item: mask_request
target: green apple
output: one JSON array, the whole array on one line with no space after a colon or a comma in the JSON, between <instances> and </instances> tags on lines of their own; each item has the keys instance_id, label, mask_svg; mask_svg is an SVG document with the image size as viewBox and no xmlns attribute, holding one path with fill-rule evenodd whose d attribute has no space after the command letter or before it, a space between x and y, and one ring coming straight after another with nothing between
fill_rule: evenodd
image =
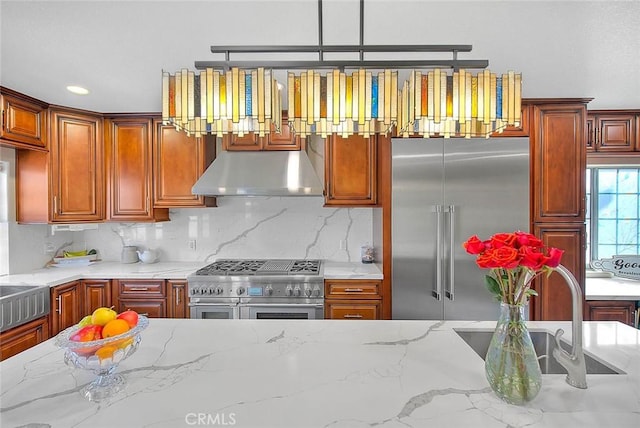
<instances>
[{"instance_id":1,"label":"green apple","mask_svg":"<svg viewBox=\"0 0 640 428\"><path fill-rule=\"evenodd\" d=\"M92 324L92 315L88 315L84 317L83 317L78 324L79 327L84 327L88 325Z\"/></svg>"}]
</instances>

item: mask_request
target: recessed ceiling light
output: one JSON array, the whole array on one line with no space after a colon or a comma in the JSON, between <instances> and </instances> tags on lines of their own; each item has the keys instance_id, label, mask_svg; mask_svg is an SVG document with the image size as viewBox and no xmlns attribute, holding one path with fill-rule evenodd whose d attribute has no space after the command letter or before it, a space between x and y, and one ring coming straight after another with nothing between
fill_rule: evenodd
<instances>
[{"instance_id":1,"label":"recessed ceiling light","mask_svg":"<svg viewBox=\"0 0 640 428\"><path fill-rule=\"evenodd\" d=\"M67 90L75 94L81 95L85 95L89 93L89 91L85 88L78 86L67 86Z\"/></svg>"}]
</instances>

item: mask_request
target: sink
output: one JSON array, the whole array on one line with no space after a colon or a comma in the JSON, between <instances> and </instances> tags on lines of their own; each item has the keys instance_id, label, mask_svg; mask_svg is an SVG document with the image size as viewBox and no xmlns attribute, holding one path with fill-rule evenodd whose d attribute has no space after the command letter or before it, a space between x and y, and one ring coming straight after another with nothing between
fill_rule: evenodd
<instances>
[{"instance_id":1,"label":"sink","mask_svg":"<svg viewBox=\"0 0 640 428\"><path fill-rule=\"evenodd\" d=\"M7 285L0 285L0 297L10 296L11 295L19 293L39 287L35 286L29 286Z\"/></svg>"},{"instance_id":2,"label":"sink","mask_svg":"<svg viewBox=\"0 0 640 428\"><path fill-rule=\"evenodd\" d=\"M0 333L10 329L24 324L35 319L45 316L50 312L50 301L49 288L39 286L5 285L0 285Z\"/></svg>"},{"instance_id":3,"label":"sink","mask_svg":"<svg viewBox=\"0 0 640 428\"><path fill-rule=\"evenodd\" d=\"M542 374L566 374L566 370L556 360L552 355L553 350L556 346L554 335L545 331L530 331L531 338L538 358ZM453 329L484 361L493 334L493 330L489 331L485 330L475 330ZM624 372L598 360L594 357L584 352L585 361L587 374L624 374ZM571 352L571 345L561 339L561 345L567 352Z\"/></svg>"}]
</instances>

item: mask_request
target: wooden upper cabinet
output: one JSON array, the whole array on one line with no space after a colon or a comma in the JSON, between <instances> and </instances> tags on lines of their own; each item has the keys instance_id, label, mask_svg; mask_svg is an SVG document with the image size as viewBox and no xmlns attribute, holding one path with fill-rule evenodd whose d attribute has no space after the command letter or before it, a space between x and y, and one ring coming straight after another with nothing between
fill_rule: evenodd
<instances>
[{"instance_id":1,"label":"wooden upper cabinet","mask_svg":"<svg viewBox=\"0 0 640 428\"><path fill-rule=\"evenodd\" d=\"M531 134L532 153L531 164L532 171L533 222L561 222L584 221L585 205L586 137L585 139L586 104L577 102L564 104L542 104L533 106L533 126Z\"/></svg>"},{"instance_id":2,"label":"wooden upper cabinet","mask_svg":"<svg viewBox=\"0 0 640 428\"><path fill-rule=\"evenodd\" d=\"M39 101L13 92L0 87L0 92L2 115L2 125L0 128L0 144L14 147L41 150L47 150L48 116L47 111L48 105Z\"/></svg>"},{"instance_id":3,"label":"wooden upper cabinet","mask_svg":"<svg viewBox=\"0 0 640 428\"><path fill-rule=\"evenodd\" d=\"M102 116L65 109L51 109L50 181L51 195L53 200L51 222L60 222L102 221L105 217L104 200L104 152L102 127L103 121Z\"/></svg>"},{"instance_id":4,"label":"wooden upper cabinet","mask_svg":"<svg viewBox=\"0 0 640 428\"><path fill-rule=\"evenodd\" d=\"M377 201L377 136L366 138L356 135L346 138L333 134L325 139L325 205L334 206L365 206L376 205Z\"/></svg>"},{"instance_id":5,"label":"wooden upper cabinet","mask_svg":"<svg viewBox=\"0 0 640 428\"><path fill-rule=\"evenodd\" d=\"M152 202L153 183L152 178L152 118L123 117L107 119L105 123L105 134L108 177L108 204L109 208L108 219L115 221L143 221L168 220L168 209L153 209Z\"/></svg>"},{"instance_id":6,"label":"wooden upper cabinet","mask_svg":"<svg viewBox=\"0 0 640 428\"><path fill-rule=\"evenodd\" d=\"M198 139L194 136L189 136L184 132L176 130L173 126L165 125L159 120L154 120L153 153L153 166L154 188L153 206L159 208L215 206L215 200L192 194L191 189L215 155L215 138L209 137L203 137Z\"/></svg>"},{"instance_id":7,"label":"wooden upper cabinet","mask_svg":"<svg viewBox=\"0 0 640 428\"><path fill-rule=\"evenodd\" d=\"M599 111L589 111L587 122L587 147L589 151L604 152L625 152L636 151L640 149L637 143L636 128L637 114L633 112Z\"/></svg>"},{"instance_id":8,"label":"wooden upper cabinet","mask_svg":"<svg viewBox=\"0 0 640 428\"><path fill-rule=\"evenodd\" d=\"M223 135L223 142L222 146L224 150L235 151L281 150L300 150L302 146L302 139L292 133L288 124L288 115L283 111L282 118L281 133L276 133L273 125L271 128L271 133L261 137L254 133L250 133L240 137L230 134Z\"/></svg>"}]
</instances>

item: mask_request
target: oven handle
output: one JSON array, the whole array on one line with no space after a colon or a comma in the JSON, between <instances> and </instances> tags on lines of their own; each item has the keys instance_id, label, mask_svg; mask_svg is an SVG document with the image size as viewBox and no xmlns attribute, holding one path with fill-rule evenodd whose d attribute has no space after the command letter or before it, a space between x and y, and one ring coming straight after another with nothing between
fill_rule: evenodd
<instances>
[{"instance_id":1,"label":"oven handle","mask_svg":"<svg viewBox=\"0 0 640 428\"><path fill-rule=\"evenodd\" d=\"M241 303L240 306L247 307L316 307L316 308L325 306L323 304L303 303Z\"/></svg>"},{"instance_id":2,"label":"oven handle","mask_svg":"<svg viewBox=\"0 0 640 428\"><path fill-rule=\"evenodd\" d=\"M187 305L190 306L218 306L233 307L237 307L239 302L221 303L199 302L191 302Z\"/></svg>"}]
</instances>

